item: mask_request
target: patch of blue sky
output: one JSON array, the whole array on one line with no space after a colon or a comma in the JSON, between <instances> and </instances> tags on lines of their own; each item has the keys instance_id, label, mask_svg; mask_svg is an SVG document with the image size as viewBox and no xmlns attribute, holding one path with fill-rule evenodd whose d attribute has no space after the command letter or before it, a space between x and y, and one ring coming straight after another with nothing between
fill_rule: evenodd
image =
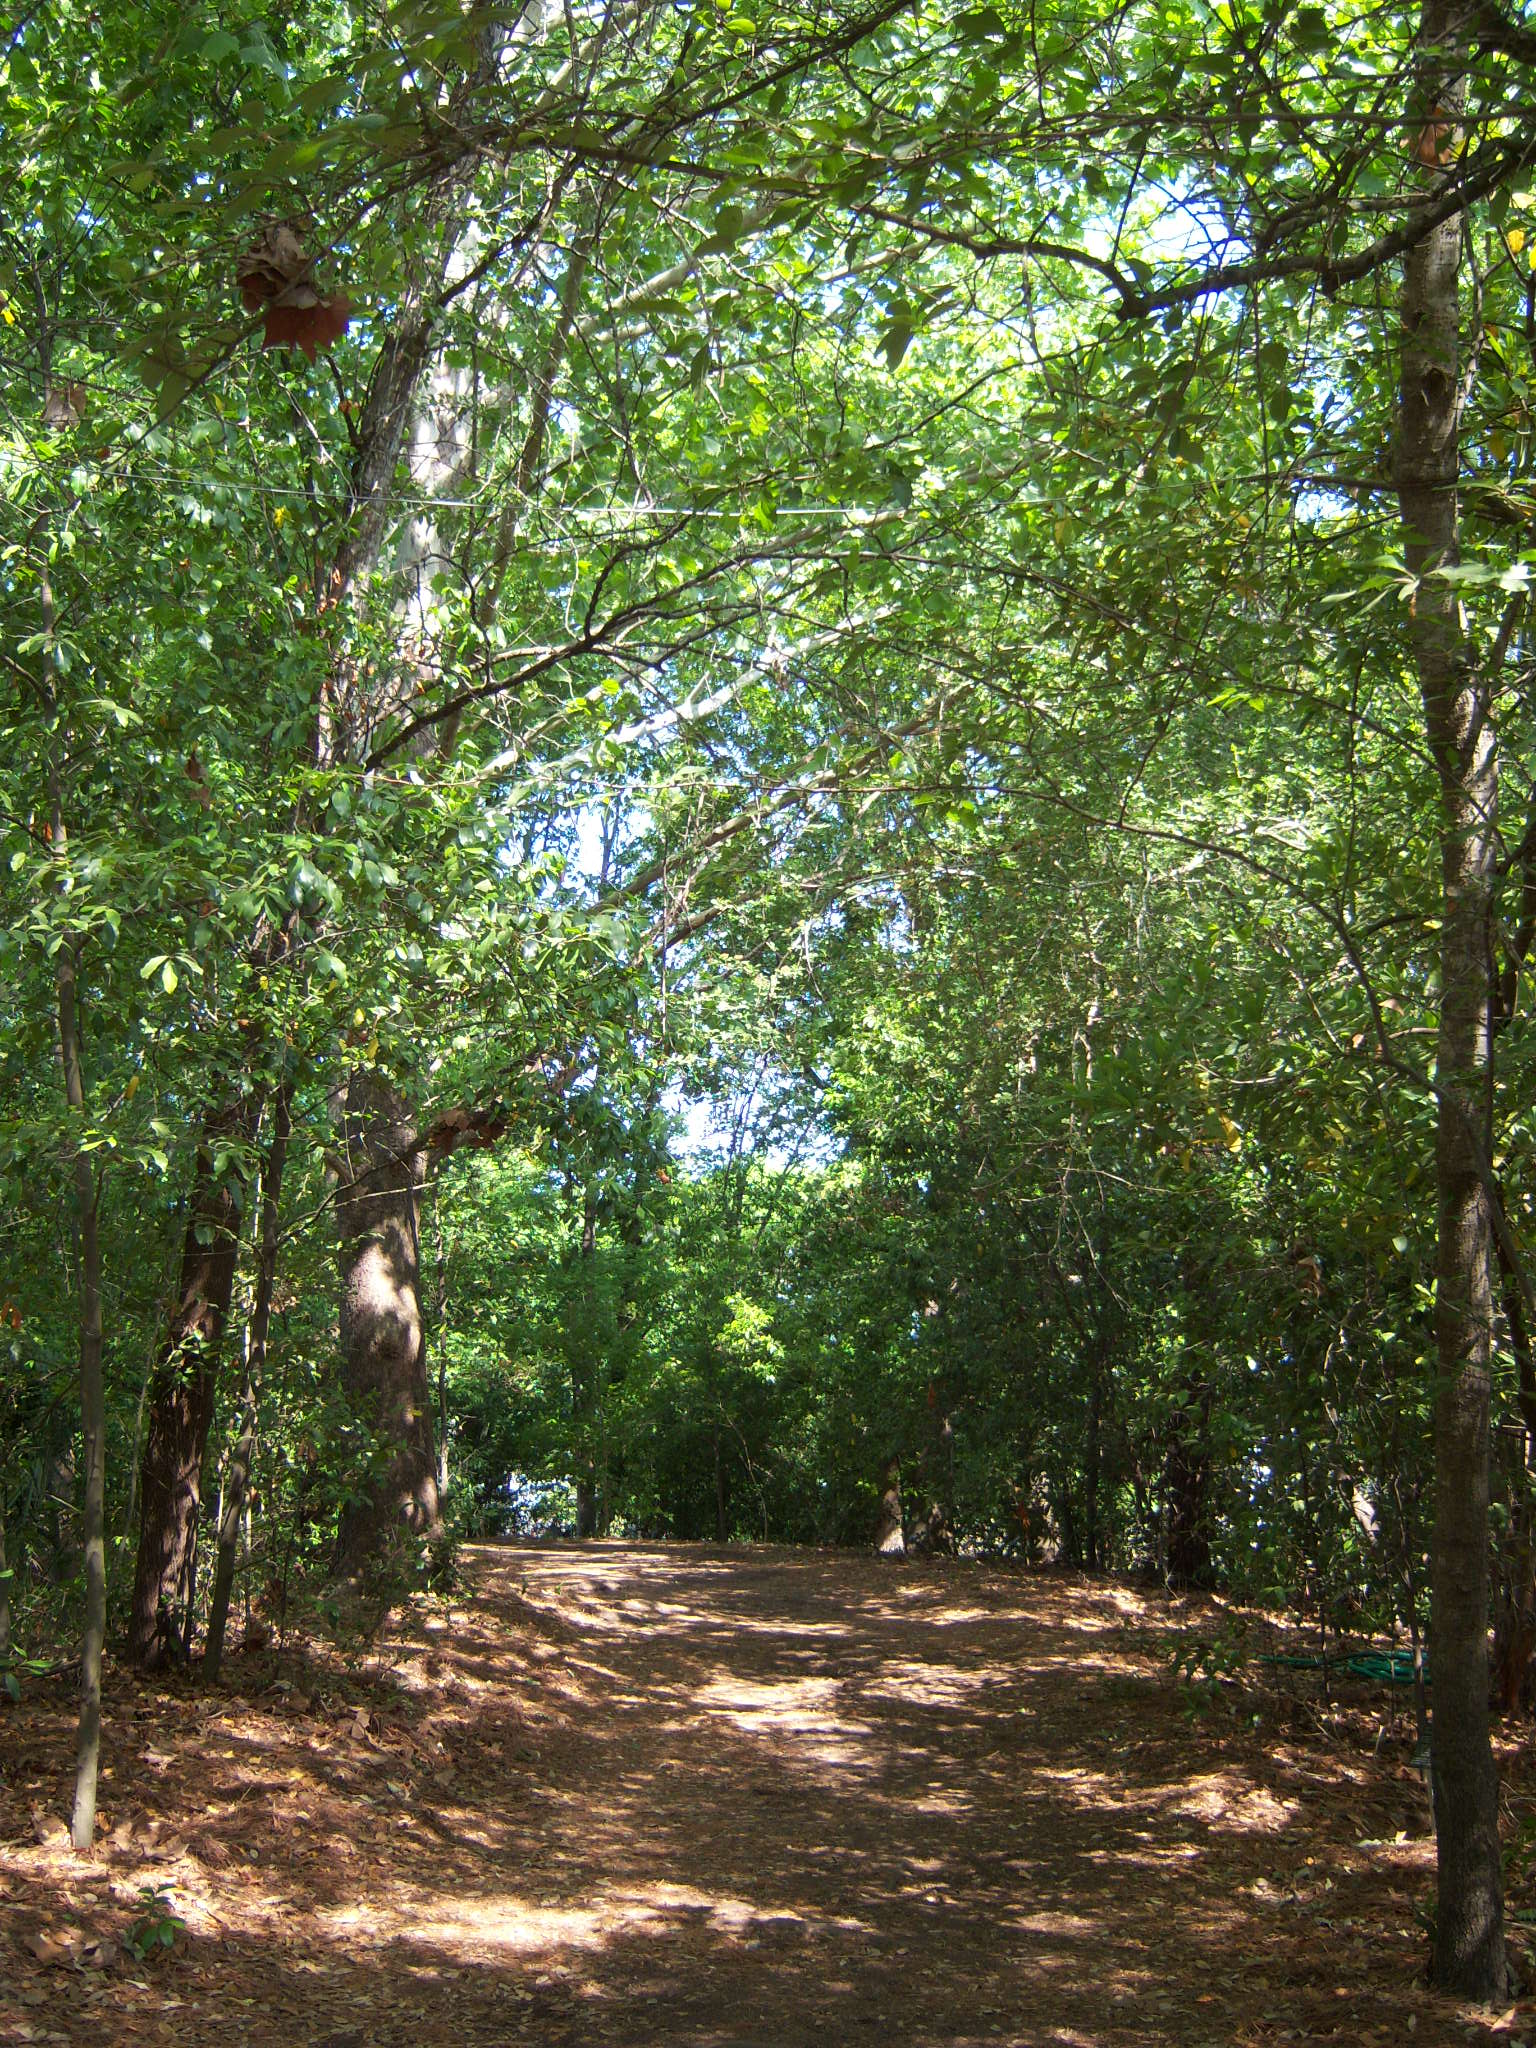
<instances>
[{"instance_id":1,"label":"patch of blue sky","mask_svg":"<svg viewBox=\"0 0 1536 2048\"><path fill-rule=\"evenodd\" d=\"M769 1172L784 1172L799 1167L825 1167L841 1156L845 1148L832 1130L814 1114L790 1125L769 1112L755 1119L760 1088L749 1097L736 1089L708 1098L692 1094L676 1079L664 1091L661 1104L672 1126L671 1156L693 1173L705 1173L724 1164L732 1154L748 1157Z\"/></svg>"}]
</instances>

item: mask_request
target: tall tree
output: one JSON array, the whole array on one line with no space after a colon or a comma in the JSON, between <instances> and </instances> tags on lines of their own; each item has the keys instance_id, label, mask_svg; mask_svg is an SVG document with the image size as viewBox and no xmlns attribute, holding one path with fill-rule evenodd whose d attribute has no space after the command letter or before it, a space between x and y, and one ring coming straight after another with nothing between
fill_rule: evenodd
<instances>
[{"instance_id":1,"label":"tall tree","mask_svg":"<svg viewBox=\"0 0 1536 2048\"><path fill-rule=\"evenodd\" d=\"M1435 1460L1431 1648L1434 1694L1432 1755L1439 1875L1434 1971L1438 1982L1464 1995L1492 2001L1506 1992L1496 1772L1489 1737L1489 1427L1494 1315L1491 1050L1498 795L1495 688L1507 630L1488 659L1469 639L1458 594L1462 389L1460 268L1468 221L1459 208L1419 237L1405 256L1396 480L1407 571L1414 581L1409 630L1441 805L1440 993L1435 1078L1438 1107L1435 1161L1437 1195ZM1420 23L1412 118L1420 175L1431 194L1452 183L1462 151L1469 51L1466 9L1455 1L1426 0Z\"/></svg>"}]
</instances>

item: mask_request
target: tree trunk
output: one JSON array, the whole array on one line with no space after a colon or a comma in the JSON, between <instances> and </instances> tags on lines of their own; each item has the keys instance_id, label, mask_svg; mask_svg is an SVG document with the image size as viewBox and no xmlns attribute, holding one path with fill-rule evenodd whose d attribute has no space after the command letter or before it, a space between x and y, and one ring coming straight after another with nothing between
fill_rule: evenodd
<instances>
[{"instance_id":1,"label":"tree trunk","mask_svg":"<svg viewBox=\"0 0 1536 2048\"><path fill-rule=\"evenodd\" d=\"M75 1789L71 1833L75 1850L89 1850L94 1837L100 1745L102 1657L106 1617L105 1515L105 1413L102 1362L101 1264L98 1221L98 1186L87 1153L76 1150L74 1168L80 1237L81 1290L79 1376L85 1480L83 1526L85 1601ZM61 1044L70 1109L84 1117L72 950L67 943L57 955Z\"/></svg>"},{"instance_id":2,"label":"tree trunk","mask_svg":"<svg viewBox=\"0 0 1536 2048\"><path fill-rule=\"evenodd\" d=\"M106 1619L105 1510L105 1418L98 1179L83 1144L85 1107L78 1004L78 963L75 936L62 931L54 956L58 1031L64 1095L73 1136L69 1145L75 1198L80 1283L79 1381L84 1477L82 1538L85 1590L76 1768L71 1837L76 1852L88 1851L94 1839L99 1769L102 1659ZM68 736L60 718L54 651L58 632L54 598L46 561L40 576L45 701L54 729L48 759L51 853L65 889L68 842L64 806L65 760ZM43 366L46 385L49 358L45 341Z\"/></svg>"},{"instance_id":3,"label":"tree trunk","mask_svg":"<svg viewBox=\"0 0 1536 2048\"><path fill-rule=\"evenodd\" d=\"M3 1473L0 1473L0 1673L4 1672L10 1664L11 1642L10 1593L11 1574L7 1562L6 1543L5 1494Z\"/></svg>"},{"instance_id":4,"label":"tree trunk","mask_svg":"<svg viewBox=\"0 0 1536 2048\"><path fill-rule=\"evenodd\" d=\"M1500 1254L1504 1277L1502 1298L1509 1343L1516 1365L1516 1389L1522 1419L1521 1444L1510 1475L1508 1527L1504 1547L1504 1570L1495 1614L1494 1663L1499 1704L1506 1713L1516 1710L1528 1696L1532 1657L1536 1655L1536 1532L1533 1528L1533 1487L1536 1483L1536 1367L1520 1289L1512 1268Z\"/></svg>"},{"instance_id":5,"label":"tree trunk","mask_svg":"<svg viewBox=\"0 0 1536 2048\"><path fill-rule=\"evenodd\" d=\"M390 1452L386 1470L343 1515L338 1558L343 1569L356 1569L374 1554L392 1549L406 1534L427 1535L439 1525L439 1503L420 1296L418 1192L424 1173L416 1132L403 1102L387 1081L359 1069L351 1074L339 1112L343 1172L336 1205L340 1241L342 1378L350 1401Z\"/></svg>"},{"instance_id":6,"label":"tree trunk","mask_svg":"<svg viewBox=\"0 0 1536 2048\"><path fill-rule=\"evenodd\" d=\"M576 1536L584 1541L595 1536L597 1529L597 1497L595 1481L591 1472L583 1471L576 1480Z\"/></svg>"},{"instance_id":7,"label":"tree trunk","mask_svg":"<svg viewBox=\"0 0 1536 2048\"><path fill-rule=\"evenodd\" d=\"M904 1556L906 1547L904 1529L899 1456L893 1453L887 1459L882 1469L880 1499L874 1541L875 1550L881 1555Z\"/></svg>"},{"instance_id":8,"label":"tree trunk","mask_svg":"<svg viewBox=\"0 0 1536 2048\"><path fill-rule=\"evenodd\" d=\"M265 1365L277 1261L281 1187L290 1135L291 1084L278 1090L274 1106L274 1130L262 1173L258 1260L246 1355L240 1431L231 1455L220 1516L217 1557L207 1632L204 1673L209 1682L218 1682L239 1536L244 1514L256 1438L259 1391Z\"/></svg>"},{"instance_id":9,"label":"tree trunk","mask_svg":"<svg viewBox=\"0 0 1536 2048\"><path fill-rule=\"evenodd\" d=\"M1442 907L1438 1041L1435 1471L1430 1642L1433 1795L1438 1839L1438 1901L1433 1976L1442 1989L1477 2000L1500 1999L1507 1989L1498 1826L1498 1789L1489 1736L1488 1605L1489 1412L1493 1314L1488 1136L1492 981L1490 926L1496 851L1497 768L1491 692L1468 647L1455 590L1446 582L1420 581L1409 615L1410 638L1441 797ZM1396 479L1409 573L1421 579L1457 564L1460 392L1458 272L1465 220L1458 213L1425 236L1405 258ZM1427 0L1422 13L1415 113L1421 137L1444 138L1447 160L1461 147L1454 128L1465 99L1464 14L1445 0ZM1443 180L1432 146L1423 176L1432 185Z\"/></svg>"},{"instance_id":10,"label":"tree trunk","mask_svg":"<svg viewBox=\"0 0 1536 2048\"><path fill-rule=\"evenodd\" d=\"M157 1327L142 1379L136 1411L128 1468L129 1482L123 1513L122 1532L125 1540L132 1535L137 1519L139 1504L138 1487L144 1436L145 1418L160 1342L160 1331Z\"/></svg>"},{"instance_id":11,"label":"tree trunk","mask_svg":"<svg viewBox=\"0 0 1536 2048\"><path fill-rule=\"evenodd\" d=\"M163 1622L184 1569L202 1459L213 1409L213 1362L227 1320L234 1273L236 1210L218 1176L206 1170L211 1153L237 1129L249 1140L260 1103L233 1095L204 1124L177 1303L150 1394L150 1422L143 1455L144 1494L129 1637L130 1655L142 1666L162 1661L172 1640ZM439 296L450 260L473 157L468 154L443 170L425 194L413 246L428 251L426 264L408 282L374 360L355 437L344 533L328 568L320 568L314 596L319 612L331 613L366 586L384 545L410 412L429 359ZM324 769L360 760L380 725L403 708L407 684L397 675L378 688L370 670L353 660L344 644L322 686L311 737L312 760ZM482 36L473 71L455 88L455 98L492 77L497 38ZM265 958L271 933L253 942L253 961L269 966L288 941Z\"/></svg>"},{"instance_id":12,"label":"tree trunk","mask_svg":"<svg viewBox=\"0 0 1536 2048\"><path fill-rule=\"evenodd\" d=\"M719 1543L725 1543L728 1536L728 1516L726 1478L722 1452L722 1433L717 1425L713 1433L713 1465L715 1508L716 1538Z\"/></svg>"},{"instance_id":13,"label":"tree trunk","mask_svg":"<svg viewBox=\"0 0 1536 2048\"><path fill-rule=\"evenodd\" d=\"M152 1386L142 1463L140 1533L129 1627L129 1656L143 1669L164 1663L176 1640L170 1621L199 1503L200 1472L212 1418L218 1354L230 1308L241 1203L231 1191L228 1172L213 1169L214 1154L232 1138L249 1141L261 1103L254 1093L217 1107L205 1124L198 1154L176 1306ZM352 525L336 556L326 588L318 593L322 610L333 608L364 579L377 558L411 399L426 361L431 312L419 290L379 351L365 402L352 482ZM336 766L365 743L375 720L395 708L388 691L383 705L366 707L350 663L342 656L322 692L313 747L321 766Z\"/></svg>"},{"instance_id":14,"label":"tree trunk","mask_svg":"<svg viewBox=\"0 0 1536 2048\"><path fill-rule=\"evenodd\" d=\"M449 1484L448 1424L449 1418L446 1343L448 1316L448 1272L446 1247L442 1223L441 1196L441 1179L439 1175L433 1201L436 1250L434 1340L438 1358L437 1384L437 1480L440 1502L446 1498Z\"/></svg>"},{"instance_id":15,"label":"tree trunk","mask_svg":"<svg viewBox=\"0 0 1536 2048\"><path fill-rule=\"evenodd\" d=\"M577 1538L591 1539L597 1532L597 1481L594 1442L597 1412L601 1403L600 1364L594 1352L596 1338L595 1285L590 1273L596 1247L597 1213L596 1188L590 1176L583 1194L583 1216L578 1255L587 1278L587 1311L572 1361L572 1388L577 1468Z\"/></svg>"},{"instance_id":16,"label":"tree trunk","mask_svg":"<svg viewBox=\"0 0 1536 2048\"><path fill-rule=\"evenodd\" d=\"M1100 1511L1102 1397L1102 1375L1098 1359L1094 1357L1089 1390L1084 1479L1084 1561L1088 1571L1097 1571L1100 1561L1099 1523Z\"/></svg>"},{"instance_id":17,"label":"tree trunk","mask_svg":"<svg viewBox=\"0 0 1536 2048\"><path fill-rule=\"evenodd\" d=\"M195 1625L198 1573L201 1560L201 1516L195 1513L191 1522L177 1610L180 1620L179 1655L182 1664L190 1660Z\"/></svg>"},{"instance_id":18,"label":"tree trunk","mask_svg":"<svg viewBox=\"0 0 1536 2048\"><path fill-rule=\"evenodd\" d=\"M954 1526L955 1506L954 1479L955 1450L952 1419L935 1379L930 1379L927 1392L927 1407L930 1429L925 1478L929 1507L924 1520L926 1544L940 1549Z\"/></svg>"},{"instance_id":19,"label":"tree trunk","mask_svg":"<svg viewBox=\"0 0 1536 2048\"><path fill-rule=\"evenodd\" d=\"M1171 1585L1182 1588L1203 1587L1211 1582L1212 1566L1207 1507L1209 1456L1203 1440L1203 1422L1197 1427L1186 1408L1180 1407L1165 1460L1166 1532L1164 1550L1165 1576Z\"/></svg>"},{"instance_id":20,"label":"tree trunk","mask_svg":"<svg viewBox=\"0 0 1536 2048\"><path fill-rule=\"evenodd\" d=\"M214 1408L217 1375L237 1264L244 1189L220 1153L232 1143L243 1144L251 1135L256 1104L251 1098L208 1123L198 1152L181 1263L181 1289L165 1346L151 1386L140 1477L140 1527L128 1633L129 1658L142 1670L162 1666L181 1646L173 1614L184 1581L201 1494L201 1474Z\"/></svg>"}]
</instances>

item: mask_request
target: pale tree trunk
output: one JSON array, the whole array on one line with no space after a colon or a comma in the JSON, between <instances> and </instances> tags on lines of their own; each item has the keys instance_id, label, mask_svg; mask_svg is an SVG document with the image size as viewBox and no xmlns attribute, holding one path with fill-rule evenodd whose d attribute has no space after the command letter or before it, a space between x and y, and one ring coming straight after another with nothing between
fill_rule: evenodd
<instances>
[{"instance_id":1,"label":"pale tree trunk","mask_svg":"<svg viewBox=\"0 0 1536 2048\"><path fill-rule=\"evenodd\" d=\"M419 1190L424 1174L420 1141L405 1105L388 1082L360 1069L350 1076L336 1115L341 1139L336 1210L340 1242L342 1374L349 1400L391 1453L385 1473L344 1516L340 1539L340 1563L352 1570L398 1543L404 1534L429 1535L439 1524L439 1501L420 1293Z\"/></svg>"},{"instance_id":2,"label":"pale tree trunk","mask_svg":"<svg viewBox=\"0 0 1536 2048\"><path fill-rule=\"evenodd\" d=\"M170 1621L186 1571L200 1496L200 1476L214 1412L217 1372L233 1291L243 1193L227 1168L214 1167L219 1149L249 1145L262 1107L259 1090L216 1106L204 1123L196 1161L177 1303L152 1382L141 1468L140 1530L129 1629L129 1654L140 1668L153 1668L172 1654L177 1641ZM353 525L319 594L321 609L333 609L368 577L381 546L412 395L426 363L431 324L431 306L421 292L410 299L380 352L364 406L353 475ZM325 686L316 719L314 751L321 766L338 766L366 744L375 719L344 656ZM256 941L252 957L271 965L288 951L288 932Z\"/></svg>"},{"instance_id":3,"label":"pale tree trunk","mask_svg":"<svg viewBox=\"0 0 1536 2048\"><path fill-rule=\"evenodd\" d=\"M230 1309L241 1202L229 1193L230 1173L211 1171L211 1159L220 1145L251 1143L262 1101L255 1088L243 1095L234 1090L206 1116L199 1144L177 1302L152 1383L142 1463L140 1529L128 1647L135 1664L151 1668L176 1647L170 1619L185 1576L199 1500L200 1474L214 1411L217 1365ZM407 289L374 362L355 440L346 533L315 594L318 610L331 614L364 589L383 549L411 407L428 362L442 267ZM398 680L375 697L343 647L322 687L311 743L317 765L331 769L361 758L380 722L397 712L410 685ZM450 170L427 196L419 225L423 240L446 265L453 209L462 205L466 172ZM278 940L270 932L253 940L252 961L270 967L287 952L287 932Z\"/></svg>"},{"instance_id":4,"label":"pale tree trunk","mask_svg":"<svg viewBox=\"0 0 1536 2048\"><path fill-rule=\"evenodd\" d=\"M256 1440L259 1394L266 1358L278 1252L281 1189L290 1135L291 1083L279 1088L274 1103L274 1128L262 1172L257 1268L247 1344L240 1430L230 1458L219 1524L216 1568L210 1604L203 1673L210 1682L218 1681L239 1536L245 1509Z\"/></svg>"},{"instance_id":5,"label":"pale tree trunk","mask_svg":"<svg viewBox=\"0 0 1536 2048\"><path fill-rule=\"evenodd\" d=\"M1419 582L1408 625L1441 800L1442 906L1438 1040L1435 1470L1430 1648L1433 1793L1438 1842L1438 1896L1433 1976L1443 1989L1478 2000L1502 1999L1507 1989L1498 1823L1498 1788L1489 1732L1488 1606L1489 1417L1493 1316L1488 1132L1492 979L1490 931L1496 855L1497 766L1490 686L1467 642L1455 589L1442 580ZM1458 213L1425 236L1404 260L1397 483L1408 570L1420 579L1457 564L1460 407L1459 270L1464 220ZM1425 0L1416 110L1423 178L1433 186L1461 144L1454 125L1465 100L1464 12L1442 0Z\"/></svg>"},{"instance_id":6,"label":"pale tree trunk","mask_svg":"<svg viewBox=\"0 0 1536 2048\"><path fill-rule=\"evenodd\" d=\"M446 1378L440 1379L441 1462L435 1457L420 1289L419 1195L425 1172L405 1102L378 1076L358 1070L345 1083L346 1162L337 1209L342 1283L341 1326L344 1377L351 1399L369 1409L376 1431L393 1446L393 1461L383 1487L344 1517L340 1550L346 1569L362 1565L370 1548L398 1540L401 1525L420 1534L437 1529L447 1479ZM468 449L453 415L454 378L439 393L447 407L435 417L430 377L440 309L464 223L468 171L450 171L429 195L417 242L433 252L405 293L374 369L359 427L352 530L336 558L328 604L362 596L380 561L402 457L427 495L451 494L449 479ZM406 660L392 680L357 674L344 659L334 670L317 725L316 758L327 767L365 759L387 723L407 712L417 692L418 669ZM550 356L534 381L530 425L497 538L495 561L476 610L484 624L516 533L515 502L533 483L544 441L551 393L568 342L571 311L586 261L574 258ZM458 723L452 718L412 736L408 752L418 757L451 753ZM427 584L441 545L429 521L410 543L421 585ZM421 654L425 617L419 595L414 605L408 597L401 623L408 653ZM486 38L478 82L487 84L494 70L494 38ZM581 1516L595 1525L595 1493L588 1483Z\"/></svg>"},{"instance_id":7,"label":"pale tree trunk","mask_svg":"<svg viewBox=\"0 0 1536 2048\"><path fill-rule=\"evenodd\" d=\"M892 1454L882 1467L880 1500L874 1540L874 1548L880 1555L903 1556L906 1548L904 1528L899 1456Z\"/></svg>"},{"instance_id":8,"label":"pale tree trunk","mask_svg":"<svg viewBox=\"0 0 1536 2048\"><path fill-rule=\"evenodd\" d=\"M412 1120L398 1091L376 1072L355 1068L332 1097L342 1143L337 1201L342 1379L349 1402L391 1452L389 1466L342 1515L337 1563L345 1571L392 1559L405 1532L429 1533L440 1521L420 1286L419 1191L425 1173ZM407 288L374 367L361 417L354 474L354 521L335 561L327 604L366 598L368 579L379 563L414 405L429 366L437 306L455 239L449 220L463 192L455 179L429 197L420 235L433 254ZM406 664L382 682L344 657L334 666L315 731L317 760L326 768L365 758L378 732L413 696L417 680Z\"/></svg>"},{"instance_id":9,"label":"pale tree trunk","mask_svg":"<svg viewBox=\"0 0 1536 2048\"><path fill-rule=\"evenodd\" d=\"M250 1143L261 1105L256 1091L219 1104L205 1120L197 1155L177 1303L152 1384L141 1471L140 1531L129 1627L129 1655L143 1669L165 1662L176 1644L171 1619L188 1560L199 1497L201 1469L213 1418L218 1364L233 1290L242 1202L231 1189L231 1174L213 1163L222 1146ZM333 610L367 579L382 545L411 400L427 360L432 310L424 292L410 294L376 359L359 426L352 484L352 522L318 598L321 611ZM313 748L319 766L338 767L366 746L375 715L345 654L326 680L316 715ZM253 943L252 958L269 966L288 950L286 931L280 941L269 934Z\"/></svg>"}]
</instances>

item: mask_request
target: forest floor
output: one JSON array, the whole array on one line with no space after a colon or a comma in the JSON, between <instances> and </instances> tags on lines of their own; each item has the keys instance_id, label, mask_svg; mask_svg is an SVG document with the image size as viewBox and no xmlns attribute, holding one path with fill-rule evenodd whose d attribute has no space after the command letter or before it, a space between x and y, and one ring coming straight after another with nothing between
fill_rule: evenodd
<instances>
[{"instance_id":1,"label":"forest floor","mask_svg":"<svg viewBox=\"0 0 1536 2048\"><path fill-rule=\"evenodd\" d=\"M188 2048L478 2048L526 2042L545 2048L877 2048L1263 2048L1275 2043L1536 2042L1536 2001L1482 2015L1433 1996L1421 1982L1433 1846L1401 1709L1365 1690L1341 1713L1234 1688L1206 1698L1170 1677L1169 1657L1202 1610L1072 1575L789 1550L556 1544L468 1547L456 1596L413 1607L366 1659L316 1648L232 1657L221 1690L109 1678L101 1840L87 1860L59 1840L70 1780L71 1705L67 1678L0 1712L0 2042L172 2043ZM144 1961L122 1947L134 1923L171 1944Z\"/></svg>"}]
</instances>

